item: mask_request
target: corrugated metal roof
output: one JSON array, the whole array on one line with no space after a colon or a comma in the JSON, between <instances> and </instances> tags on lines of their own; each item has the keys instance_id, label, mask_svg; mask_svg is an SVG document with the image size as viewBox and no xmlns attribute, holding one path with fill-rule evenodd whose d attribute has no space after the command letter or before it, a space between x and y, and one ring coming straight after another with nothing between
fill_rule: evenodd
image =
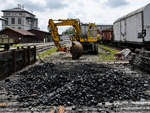
<instances>
[{"instance_id":1,"label":"corrugated metal roof","mask_svg":"<svg viewBox=\"0 0 150 113\"><path fill-rule=\"evenodd\" d=\"M28 11L21 8L12 8L14 9L10 9L2 10L2 12L26 12L30 14L35 16L35 15Z\"/></svg>"},{"instance_id":2,"label":"corrugated metal roof","mask_svg":"<svg viewBox=\"0 0 150 113\"><path fill-rule=\"evenodd\" d=\"M113 23L115 23L126 18L139 13L143 11L144 11L145 7L147 7L149 5L150 5L150 4L148 4L146 5L145 6L138 9L122 17L118 19Z\"/></svg>"},{"instance_id":3,"label":"corrugated metal roof","mask_svg":"<svg viewBox=\"0 0 150 113\"><path fill-rule=\"evenodd\" d=\"M9 27L5 28L8 29L9 29L18 33L25 36L34 36L36 35L26 30L21 29L17 29ZM4 30L5 30L5 29L4 28Z\"/></svg>"}]
</instances>

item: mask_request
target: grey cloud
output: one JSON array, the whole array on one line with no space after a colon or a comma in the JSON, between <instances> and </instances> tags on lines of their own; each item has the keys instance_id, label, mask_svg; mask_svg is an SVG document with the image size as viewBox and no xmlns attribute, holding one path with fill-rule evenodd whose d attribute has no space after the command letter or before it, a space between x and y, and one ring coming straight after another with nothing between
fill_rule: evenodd
<instances>
[{"instance_id":1,"label":"grey cloud","mask_svg":"<svg viewBox=\"0 0 150 113\"><path fill-rule=\"evenodd\" d=\"M11 3L7 0L0 0L1 5L0 3L0 9L2 10L14 8L16 6L16 2L14 2L14 4Z\"/></svg>"},{"instance_id":2,"label":"grey cloud","mask_svg":"<svg viewBox=\"0 0 150 113\"><path fill-rule=\"evenodd\" d=\"M29 9L33 11L44 11L46 8L51 9L60 9L66 7L68 6L62 2L64 1L62 0L47 0L46 2L46 6L43 6L38 3L32 3L31 0L27 0L23 2L22 2L19 0L19 3L23 4L25 8Z\"/></svg>"},{"instance_id":3,"label":"grey cloud","mask_svg":"<svg viewBox=\"0 0 150 113\"><path fill-rule=\"evenodd\" d=\"M74 14L70 12L68 14L68 18L76 18Z\"/></svg>"},{"instance_id":4,"label":"grey cloud","mask_svg":"<svg viewBox=\"0 0 150 113\"><path fill-rule=\"evenodd\" d=\"M31 11L42 11L46 8L41 5L42 4L36 3L32 3L31 1L33 0L29 0L21 1L23 0L18 0L18 4L20 4L24 6L24 8L25 8Z\"/></svg>"},{"instance_id":5,"label":"grey cloud","mask_svg":"<svg viewBox=\"0 0 150 113\"><path fill-rule=\"evenodd\" d=\"M60 9L68 6L66 5L68 4L63 3L63 0L48 0L47 3L47 8L52 9Z\"/></svg>"},{"instance_id":6,"label":"grey cloud","mask_svg":"<svg viewBox=\"0 0 150 113\"><path fill-rule=\"evenodd\" d=\"M106 6L107 5L113 8L118 7L124 6L128 4L129 3L125 0L109 0L106 2Z\"/></svg>"},{"instance_id":7,"label":"grey cloud","mask_svg":"<svg viewBox=\"0 0 150 113\"><path fill-rule=\"evenodd\" d=\"M27 3L22 4L24 5L24 7L30 10L35 11L44 11L45 8L39 5L30 3L31 4Z\"/></svg>"}]
</instances>

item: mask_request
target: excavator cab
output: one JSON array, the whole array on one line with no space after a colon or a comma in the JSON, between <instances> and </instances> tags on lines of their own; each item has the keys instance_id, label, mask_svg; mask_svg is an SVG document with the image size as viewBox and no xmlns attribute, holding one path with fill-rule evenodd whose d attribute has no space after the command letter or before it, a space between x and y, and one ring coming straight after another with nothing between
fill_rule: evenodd
<instances>
[{"instance_id":1,"label":"excavator cab","mask_svg":"<svg viewBox=\"0 0 150 113\"><path fill-rule=\"evenodd\" d=\"M83 24L79 25L81 26L81 37L80 42L82 43L83 47L85 53L92 53L97 54L98 52L98 45L97 30L97 26L95 24L91 23L87 24Z\"/></svg>"}]
</instances>

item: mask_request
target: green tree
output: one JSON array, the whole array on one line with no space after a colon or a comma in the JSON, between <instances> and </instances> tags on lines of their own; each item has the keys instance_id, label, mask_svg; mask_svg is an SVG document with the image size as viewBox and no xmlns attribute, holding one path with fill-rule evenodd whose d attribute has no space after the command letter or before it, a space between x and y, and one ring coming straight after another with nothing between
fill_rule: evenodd
<instances>
[{"instance_id":1,"label":"green tree","mask_svg":"<svg viewBox=\"0 0 150 113\"><path fill-rule=\"evenodd\" d=\"M66 35L73 34L74 33L74 29L71 27L70 27L67 29L63 32L62 31L62 35Z\"/></svg>"}]
</instances>

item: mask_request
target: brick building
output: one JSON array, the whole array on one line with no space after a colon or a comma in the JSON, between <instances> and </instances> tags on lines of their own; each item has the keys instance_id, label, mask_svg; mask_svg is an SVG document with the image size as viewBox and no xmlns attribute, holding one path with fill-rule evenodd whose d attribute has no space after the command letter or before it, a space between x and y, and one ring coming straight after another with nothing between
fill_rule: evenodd
<instances>
[{"instance_id":1,"label":"brick building","mask_svg":"<svg viewBox=\"0 0 150 113\"><path fill-rule=\"evenodd\" d=\"M7 35L9 39L10 37L11 39L13 38L15 42L22 43L40 43L51 42L52 40L51 34L49 32L38 30L33 29L26 31L28 30L19 29L8 27L0 31L0 35Z\"/></svg>"},{"instance_id":2,"label":"brick building","mask_svg":"<svg viewBox=\"0 0 150 113\"><path fill-rule=\"evenodd\" d=\"M51 34L48 32L39 30L31 29L32 30L27 30L30 32L34 34L35 34L36 40L39 42L51 42L52 40Z\"/></svg>"},{"instance_id":3,"label":"brick building","mask_svg":"<svg viewBox=\"0 0 150 113\"><path fill-rule=\"evenodd\" d=\"M32 33L28 31L21 29L17 29L9 27L7 28L6 28L0 31L0 35L7 35L9 39L10 38L13 39L15 42L20 43L32 43L36 42L35 34Z\"/></svg>"}]
</instances>

